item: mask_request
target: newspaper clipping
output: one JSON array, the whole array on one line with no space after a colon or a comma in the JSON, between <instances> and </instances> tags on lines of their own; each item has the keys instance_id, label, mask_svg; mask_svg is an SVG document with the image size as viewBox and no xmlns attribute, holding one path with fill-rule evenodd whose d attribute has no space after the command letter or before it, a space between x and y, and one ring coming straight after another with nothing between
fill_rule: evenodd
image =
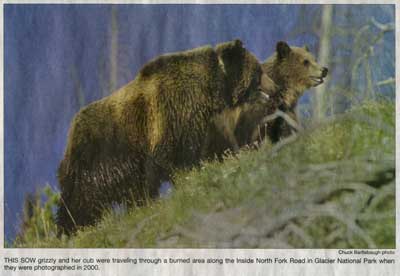
<instances>
[{"instance_id":1,"label":"newspaper clipping","mask_svg":"<svg viewBox=\"0 0 400 276\"><path fill-rule=\"evenodd\" d=\"M59 0L25 1L7 0L0 5L1 112L0 129L1 180L0 275L285 275L393 276L400 272L397 244L396 179L397 112L396 81L400 79L399 67L400 7L397 1L133 1Z\"/></svg>"}]
</instances>

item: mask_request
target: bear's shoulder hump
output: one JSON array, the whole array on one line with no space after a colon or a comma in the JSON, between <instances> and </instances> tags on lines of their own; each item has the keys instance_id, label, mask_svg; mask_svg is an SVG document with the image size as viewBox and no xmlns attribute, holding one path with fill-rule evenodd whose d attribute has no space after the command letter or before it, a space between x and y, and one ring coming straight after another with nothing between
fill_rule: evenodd
<instances>
[{"instance_id":1,"label":"bear's shoulder hump","mask_svg":"<svg viewBox=\"0 0 400 276\"><path fill-rule=\"evenodd\" d=\"M160 72L164 72L165 68L173 64L181 62L198 60L198 62L206 61L210 59L217 59L216 54L214 50L211 46L207 45L202 47L180 52L165 54L155 58L143 66L139 73L139 76L144 77L148 77L152 75Z\"/></svg>"}]
</instances>

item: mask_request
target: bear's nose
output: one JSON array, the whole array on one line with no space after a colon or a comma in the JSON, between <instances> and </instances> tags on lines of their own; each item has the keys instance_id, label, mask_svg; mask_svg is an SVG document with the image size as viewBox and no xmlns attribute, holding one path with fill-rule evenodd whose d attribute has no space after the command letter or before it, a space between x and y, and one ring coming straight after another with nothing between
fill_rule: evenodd
<instances>
[{"instance_id":1,"label":"bear's nose","mask_svg":"<svg viewBox=\"0 0 400 276\"><path fill-rule=\"evenodd\" d=\"M322 73L322 77L326 77L328 73L328 68L324 67L323 66Z\"/></svg>"}]
</instances>

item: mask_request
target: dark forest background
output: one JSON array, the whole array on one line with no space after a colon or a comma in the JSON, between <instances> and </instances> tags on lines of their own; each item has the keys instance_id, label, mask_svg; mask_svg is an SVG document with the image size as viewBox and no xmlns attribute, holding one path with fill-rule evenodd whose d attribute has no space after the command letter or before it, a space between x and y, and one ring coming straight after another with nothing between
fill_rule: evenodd
<instances>
[{"instance_id":1,"label":"dark forest background","mask_svg":"<svg viewBox=\"0 0 400 276\"><path fill-rule=\"evenodd\" d=\"M303 122L318 121L330 116L341 113L367 100L389 99L395 101L395 58L394 5L37 5L20 5L6 4L4 8L4 148L5 234L7 240L12 240L20 227L24 197L47 183L57 189L56 171L65 147L69 125L74 114L82 107L109 94L134 78L138 70L148 61L161 54L189 49L208 44L214 45L221 42L239 38L250 51L262 62L272 54L277 41L284 40L291 45L302 46L306 44L317 57L320 64L330 68L329 80L316 91L304 95L300 102L299 111Z\"/></svg>"}]
</instances>

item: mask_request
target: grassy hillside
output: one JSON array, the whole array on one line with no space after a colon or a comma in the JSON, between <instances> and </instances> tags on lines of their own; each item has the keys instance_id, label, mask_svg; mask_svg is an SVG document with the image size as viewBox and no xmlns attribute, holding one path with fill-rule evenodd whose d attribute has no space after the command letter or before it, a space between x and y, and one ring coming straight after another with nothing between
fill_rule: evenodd
<instances>
[{"instance_id":1,"label":"grassy hillside","mask_svg":"<svg viewBox=\"0 0 400 276\"><path fill-rule=\"evenodd\" d=\"M190 171L176 173L174 179L175 189L169 197L150 202L147 207L125 211L121 209L110 211L98 225L83 229L71 238L56 238L54 225L46 219L37 219L26 227L23 235L18 238L12 246L19 247L177 247L305 248L351 248L355 247L372 248L395 248L395 109L393 103L369 103L325 123L308 129L274 145L265 142L258 151L243 149L237 156L227 156L224 162L208 162ZM52 208L47 206L38 208L34 216L39 217L44 208ZM48 224L46 232L41 224Z\"/></svg>"}]
</instances>

